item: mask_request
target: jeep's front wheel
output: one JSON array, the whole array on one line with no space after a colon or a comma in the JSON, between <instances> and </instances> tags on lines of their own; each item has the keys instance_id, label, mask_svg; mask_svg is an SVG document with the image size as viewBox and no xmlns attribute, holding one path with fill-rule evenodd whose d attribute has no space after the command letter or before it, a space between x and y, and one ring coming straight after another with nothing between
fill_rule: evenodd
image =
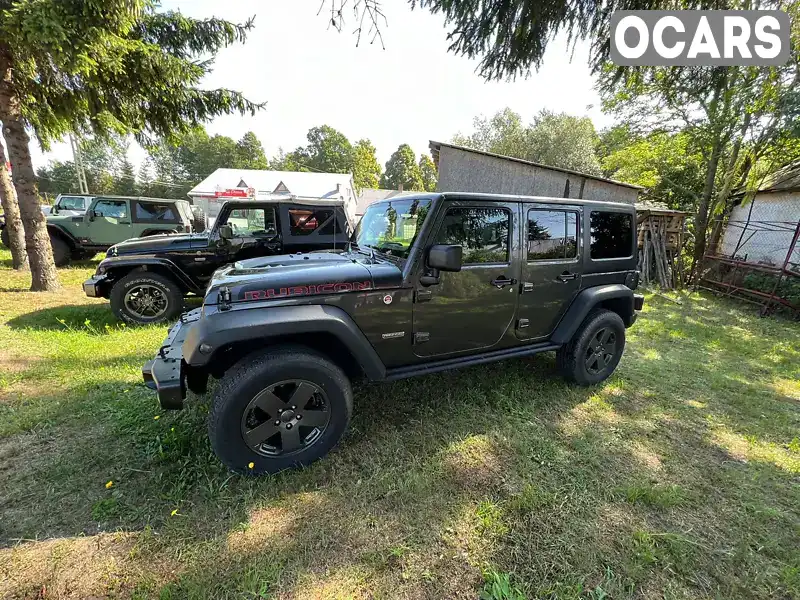
<instances>
[{"instance_id":1,"label":"jeep's front wheel","mask_svg":"<svg viewBox=\"0 0 800 600\"><path fill-rule=\"evenodd\" d=\"M51 234L50 237L50 242L53 254L55 267L60 267L67 266L71 260L71 250L68 244L62 239Z\"/></svg>"},{"instance_id":2,"label":"jeep's front wheel","mask_svg":"<svg viewBox=\"0 0 800 600\"><path fill-rule=\"evenodd\" d=\"M623 354L625 343L625 327L621 318L617 313L604 309L597 309L587 316L570 342L557 351L557 366L566 379L585 386L592 385L605 380L613 373Z\"/></svg>"},{"instance_id":3,"label":"jeep's front wheel","mask_svg":"<svg viewBox=\"0 0 800 600\"><path fill-rule=\"evenodd\" d=\"M237 473L259 475L307 465L326 455L338 442L347 428L352 410L352 393L349 380L341 368L323 356L303 347L285 346L247 357L226 373L216 390L209 418L209 435L214 452L228 468Z\"/></svg>"},{"instance_id":4,"label":"jeep's front wheel","mask_svg":"<svg viewBox=\"0 0 800 600\"><path fill-rule=\"evenodd\" d=\"M183 296L177 285L169 278L159 274L142 271L135 271L117 281L112 288L110 296L111 307L114 313L119 319L132 324L149 324L172 320L179 315L183 307Z\"/></svg>"}]
</instances>

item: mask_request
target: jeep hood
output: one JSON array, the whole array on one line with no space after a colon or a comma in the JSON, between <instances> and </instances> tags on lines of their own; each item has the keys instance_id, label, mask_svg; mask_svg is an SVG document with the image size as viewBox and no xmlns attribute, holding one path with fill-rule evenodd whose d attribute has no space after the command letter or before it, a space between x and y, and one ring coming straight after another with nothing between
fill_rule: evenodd
<instances>
[{"instance_id":1,"label":"jeep hood","mask_svg":"<svg viewBox=\"0 0 800 600\"><path fill-rule=\"evenodd\" d=\"M141 238L133 238L114 245L108 251L108 256L119 256L135 254L149 254L157 252L178 251L208 247L208 234L200 233L195 234L174 234L154 235Z\"/></svg>"},{"instance_id":2,"label":"jeep hood","mask_svg":"<svg viewBox=\"0 0 800 600\"><path fill-rule=\"evenodd\" d=\"M264 257L241 261L215 271L204 298L206 304L219 304L220 292L224 288L229 292L231 302L242 302L328 294L337 294L399 287L402 280L402 272L399 266L383 258L374 258L358 252L330 252L301 253Z\"/></svg>"}]
</instances>

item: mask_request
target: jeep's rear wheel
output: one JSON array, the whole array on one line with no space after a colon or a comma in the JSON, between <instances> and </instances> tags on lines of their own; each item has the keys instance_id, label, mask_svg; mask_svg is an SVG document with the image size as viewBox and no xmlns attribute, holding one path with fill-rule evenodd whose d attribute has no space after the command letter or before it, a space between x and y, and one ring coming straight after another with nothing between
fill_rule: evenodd
<instances>
[{"instance_id":1,"label":"jeep's rear wheel","mask_svg":"<svg viewBox=\"0 0 800 600\"><path fill-rule=\"evenodd\" d=\"M50 241L52 249L54 261L56 267L62 267L68 265L71 259L71 250L68 244L60 238L54 235L50 235Z\"/></svg>"},{"instance_id":2,"label":"jeep's rear wheel","mask_svg":"<svg viewBox=\"0 0 800 600\"><path fill-rule=\"evenodd\" d=\"M134 324L149 324L172 320L181 312L183 305L183 299L182 294L177 285L169 278L159 274L142 271L138 271L129 274L115 283L111 290L110 299L112 310L119 319Z\"/></svg>"},{"instance_id":3,"label":"jeep's rear wheel","mask_svg":"<svg viewBox=\"0 0 800 600\"><path fill-rule=\"evenodd\" d=\"M214 451L226 466L233 471L244 474L274 473L294 467L307 465L326 455L337 443L346 429L352 412L352 393L349 380L341 368L326 358L307 348L284 346L248 357L228 371L217 388L209 417L209 434Z\"/></svg>"},{"instance_id":4,"label":"jeep's rear wheel","mask_svg":"<svg viewBox=\"0 0 800 600\"><path fill-rule=\"evenodd\" d=\"M590 313L583 322L571 341L557 351L557 362L559 369L566 378L581 385L592 385L607 379L615 370L623 354L625 343L625 326L620 316L616 313L602 308Z\"/></svg>"}]
</instances>

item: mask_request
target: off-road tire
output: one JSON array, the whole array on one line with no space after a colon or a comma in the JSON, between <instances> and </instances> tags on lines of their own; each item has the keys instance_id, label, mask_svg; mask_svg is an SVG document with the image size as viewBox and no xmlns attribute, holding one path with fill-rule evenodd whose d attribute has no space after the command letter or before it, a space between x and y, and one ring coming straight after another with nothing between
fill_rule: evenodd
<instances>
[{"instance_id":1,"label":"off-road tire","mask_svg":"<svg viewBox=\"0 0 800 600\"><path fill-rule=\"evenodd\" d=\"M593 385L605 380L614 372L624 352L625 340L625 327L621 318L617 313L604 309L595 309L584 320L574 335L571 341L558 350L556 356L557 367L560 373L568 380L583 386ZM586 364L586 358L589 351L589 346L599 331L607 329L614 333L616 350L613 354L608 365L598 373L590 372Z\"/></svg>"},{"instance_id":2,"label":"off-road tire","mask_svg":"<svg viewBox=\"0 0 800 600\"><path fill-rule=\"evenodd\" d=\"M306 347L298 346L277 346L269 350L247 356L228 371L217 386L208 420L208 432L214 452L231 471L249 475L271 474L295 467L308 465L326 455L338 442L346 430L351 416L353 400L350 381L342 369L327 358ZM251 400L268 386L287 380L305 380L321 388L327 397L330 419L323 432L313 444L293 455L266 457L250 448L245 441L242 431L242 418Z\"/></svg>"},{"instance_id":3,"label":"off-road tire","mask_svg":"<svg viewBox=\"0 0 800 600\"><path fill-rule=\"evenodd\" d=\"M110 295L110 302L112 310L118 319L127 323L140 325L156 323L174 320L183 310L183 295L178 285L170 278L160 274L144 271L133 271L113 284ZM152 318L145 318L128 310L125 304L125 297L129 290L137 285L147 285L155 287L162 291L167 300L167 308L164 313Z\"/></svg>"},{"instance_id":4,"label":"off-road tire","mask_svg":"<svg viewBox=\"0 0 800 600\"><path fill-rule=\"evenodd\" d=\"M193 205L191 206L192 218L192 224L193 232L198 233L205 232L207 225L207 221L206 216L202 208Z\"/></svg>"},{"instance_id":5,"label":"off-road tire","mask_svg":"<svg viewBox=\"0 0 800 600\"><path fill-rule=\"evenodd\" d=\"M83 261L92 259L98 253L93 250L85 250L83 251L77 251L73 252L71 258L75 261Z\"/></svg>"},{"instance_id":6,"label":"off-road tire","mask_svg":"<svg viewBox=\"0 0 800 600\"><path fill-rule=\"evenodd\" d=\"M7 228L3 227L0 231L0 240L5 247L10 249L10 237Z\"/></svg>"},{"instance_id":7,"label":"off-road tire","mask_svg":"<svg viewBox=\"0 0 800 600\"><path fill-rule=\"evenodd\" d=\"M56 267L62 267L66 266L70 263L72 251L68 244L63 240L55 235L50 235L50 240L54 261Z\"/></svg>"}]
</instances>

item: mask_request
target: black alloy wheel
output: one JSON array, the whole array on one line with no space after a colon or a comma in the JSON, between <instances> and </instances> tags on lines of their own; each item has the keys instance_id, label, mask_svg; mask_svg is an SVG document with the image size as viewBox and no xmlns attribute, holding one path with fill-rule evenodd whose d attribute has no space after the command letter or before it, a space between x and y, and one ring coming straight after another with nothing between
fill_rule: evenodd
<instances>
[{"instance_id":1,"label":"black alloy wheel","mask_svg":"<svg viewBox=\"0 0 800 600\"><path fill-rule=\"evenodd\" d=\"M587 372L593 375L600 375L603 371L607 369L617 352L616 343L616 336L613 330L608 327L603 327L597 331L588 344L585 355L585 365Z\"/></svg>"},{"instance_id":2,"label":"black alloy wheel","mask_svg":"<svg viewBox=\"0 0 800 600\"><path fill-rule=\"evenodd\" d=\"M283 381L270 385L256 395L249 403L243 413L241 421L241 431L245 442L250 449L265 457L284 457L294 455L307 449L316 443L322 436L330 421L330 406L325 392L317 385L309 381L297 379Z\"/></svg>"},{"instance_id":3,"label":"black alloy wheel","mask_svg":"<svg viewBox=\"0 0 800 600\"><path fill-rule=\"evenodd\" d=\"M170 321L180 313L183 307L182 293L178 286L169 278L164 275L147 271L134 271L123 277L113 284L110 294L111 307L117 318L132 324L149 324Z\"/></svg>"},{"instance_id":4,"label":"black alloy wheel","mask_svg":"<svg viewBox=\"0 0 800 600\"><path fill-rule=\"evenodd\" d=\"M157 320L165 314L169 305L169 301L164 291L157 286L145 283L141 283L131 287L127 291L124 298L125 309L132 315L136 316L143 320Z\"/></svg>"},{"instance_id":5,"label":"black alloy wheel","mask_svg":"<svg viewBox=\"0 0 800 600\"><path fill-rule=\"evenodd\" d=\"M594 385L606 379L613 373L620 361L625 347L625 325L620 315L610 310L597 308L584 319L571 340L557 351L557 365L562 374L569 380L581 385Z\"/></svg>"},{"instance_id":6,"label":"black alloy wheel","mask_svg":"<svg viewBox=\"0 0 800 600\"><path fill-rule=\"evenodd\" d=\"M215 389L208 422L209 435L213 450L226 466L235 472L248 475L260 475L308 465L328 454L336 445L346 430L352 411L353 398L349 379L342 369L328 357L306 347L294 345L276 345L246 356L225 372Z\"/></svg>"}]
</instances>

